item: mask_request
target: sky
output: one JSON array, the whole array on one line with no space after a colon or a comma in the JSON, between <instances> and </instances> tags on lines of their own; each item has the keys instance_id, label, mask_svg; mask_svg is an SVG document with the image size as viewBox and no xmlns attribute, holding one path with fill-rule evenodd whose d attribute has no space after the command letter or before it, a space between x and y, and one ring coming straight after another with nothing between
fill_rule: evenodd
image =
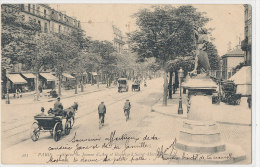
<instances>
[{"instance_id":1,"label":"sky","mask_svg":"<svg viewBox=\"0 0 260 167\"><path fill-rule=\"evenodd\" d=\"M81 21L82 29L88 31L86 28L86 25L89 21L94 22L111 22L117 26L123 33L130 32L136 29L135 19L131 16L139 10L139 9L152 7L150 5L136 4L75 4L51 4L50 6L55 9L74 17ZM227 4L221 5L201 5L195 4L197 5L192 5L197 8L197 10L201 12L205 12L207 17L211 18L211 21L205 26L209 28L214 28L214 31L212 33L212 37L216 39L213 42L217 49L220 56L224 55L228 49L228 43L231 42L231 48L234 48L239 43L239 39L243 41L244 35L244 9L243 5L231 5ZM126 26L126 25L130 25L130 28ZM177 4L172 6L178 6Z\"/></svg>"}]
</instances>

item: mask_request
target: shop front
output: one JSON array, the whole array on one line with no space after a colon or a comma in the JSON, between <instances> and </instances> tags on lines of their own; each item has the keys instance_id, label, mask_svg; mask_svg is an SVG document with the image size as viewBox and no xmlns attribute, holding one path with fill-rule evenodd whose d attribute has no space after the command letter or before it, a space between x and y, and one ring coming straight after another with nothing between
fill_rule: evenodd
<instances>
[{"instance_id":1,"label":"shop front","mask_svg":"<svg viewBox=\"0 0 260 167\"><path fill-rule=\"evenodd\" d=\"M40 81L40 85L41 85L43 89L55 89L55 83L57 79L57 78L50 73L40 73L40 78L39 76Z\"/></svg>"}]
</instances>

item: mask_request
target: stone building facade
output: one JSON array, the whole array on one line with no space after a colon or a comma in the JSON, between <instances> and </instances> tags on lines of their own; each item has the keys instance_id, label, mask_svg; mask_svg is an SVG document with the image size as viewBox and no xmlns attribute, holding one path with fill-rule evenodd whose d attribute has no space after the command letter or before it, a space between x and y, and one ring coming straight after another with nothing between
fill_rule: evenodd
<instances>
[{"instance_id":1,"label":"stone building facade","mask_svg":"<svg viewBox=\"0 0 260 167\"><path fill-rule=\"evenodd\" d=\"M248 4L245 4L244 7L244 19L245 23L244 32L244 39L241 46L242 50L245 51L245 65L251 65L252 61L252 29L252 6Z\"/></svg>"}]
</instances>

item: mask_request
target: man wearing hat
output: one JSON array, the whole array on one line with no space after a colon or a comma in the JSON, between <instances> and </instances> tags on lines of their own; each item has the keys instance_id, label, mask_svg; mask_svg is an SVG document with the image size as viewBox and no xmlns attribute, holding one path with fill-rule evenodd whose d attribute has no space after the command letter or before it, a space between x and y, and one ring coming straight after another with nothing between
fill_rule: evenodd
<instances>
[{"instance_id":1,"label":"man wearing hat","mask_svg":"<svg viewBox=\"0 0 260 167\"><path fill-rule=\"evenodd\" d=\"M63 106L61 102L60 101L60 97L57 97L57 100L54 104L54 112L60 114L58 113L62 113L63 109Z\"/></svg>"},{"instance_id":2,"label":"man wearing hat","mask_svg":"<svg viewBox=\"0 0 260 167\"><path fill-rule=\"evenodd\" d=\"M124 105L124 109L123 107L124 111L124 113L126 117L126 122L129 118L131 106L130 101L127 99Z\"/></svg>"},{"instance_id":3,"label":"man wearing hat","mask_svg":"<svg viewBox=\"0 0 260 167\"><path fill-rule=\"evenodd\" d=\"M103 101L102 101L100 105L99 103L98 110L99 118L100 122L102 125L103 127L104 125L104 120L106 112L106 107Z\"/></svg>"}]
</instances>

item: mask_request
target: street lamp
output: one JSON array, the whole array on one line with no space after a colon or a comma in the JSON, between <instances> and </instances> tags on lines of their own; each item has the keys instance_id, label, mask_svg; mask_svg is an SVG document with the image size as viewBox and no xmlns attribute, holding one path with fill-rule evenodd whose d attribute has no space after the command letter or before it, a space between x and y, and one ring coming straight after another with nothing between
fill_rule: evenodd
<instances>
[{"instance_id":1,"label":"street lamp","mask_svg":"<svg viewBox=\"0 0 260 167\"><path fill-rule=\"evenodd\" d=\"M178 114L183 114L182 103L181 87L181 85L183 76L184 78L184 73L181 67L180 70L178 72L180 87L180 96L179 101Z\"/></svg>"},{"instance_id":2,"label":"street lamp","mask_svg":"<svg viewBox=\"0 0 260 167\"><path fill-rule=\"evenodd\" d=\"M7 92L6 91L7 95L6 104L10 104L9 91L9 87L10 83L7 79L7 81L6 85L7 83L6 88L6 90Z\"/></svg>"}]
</instances>

